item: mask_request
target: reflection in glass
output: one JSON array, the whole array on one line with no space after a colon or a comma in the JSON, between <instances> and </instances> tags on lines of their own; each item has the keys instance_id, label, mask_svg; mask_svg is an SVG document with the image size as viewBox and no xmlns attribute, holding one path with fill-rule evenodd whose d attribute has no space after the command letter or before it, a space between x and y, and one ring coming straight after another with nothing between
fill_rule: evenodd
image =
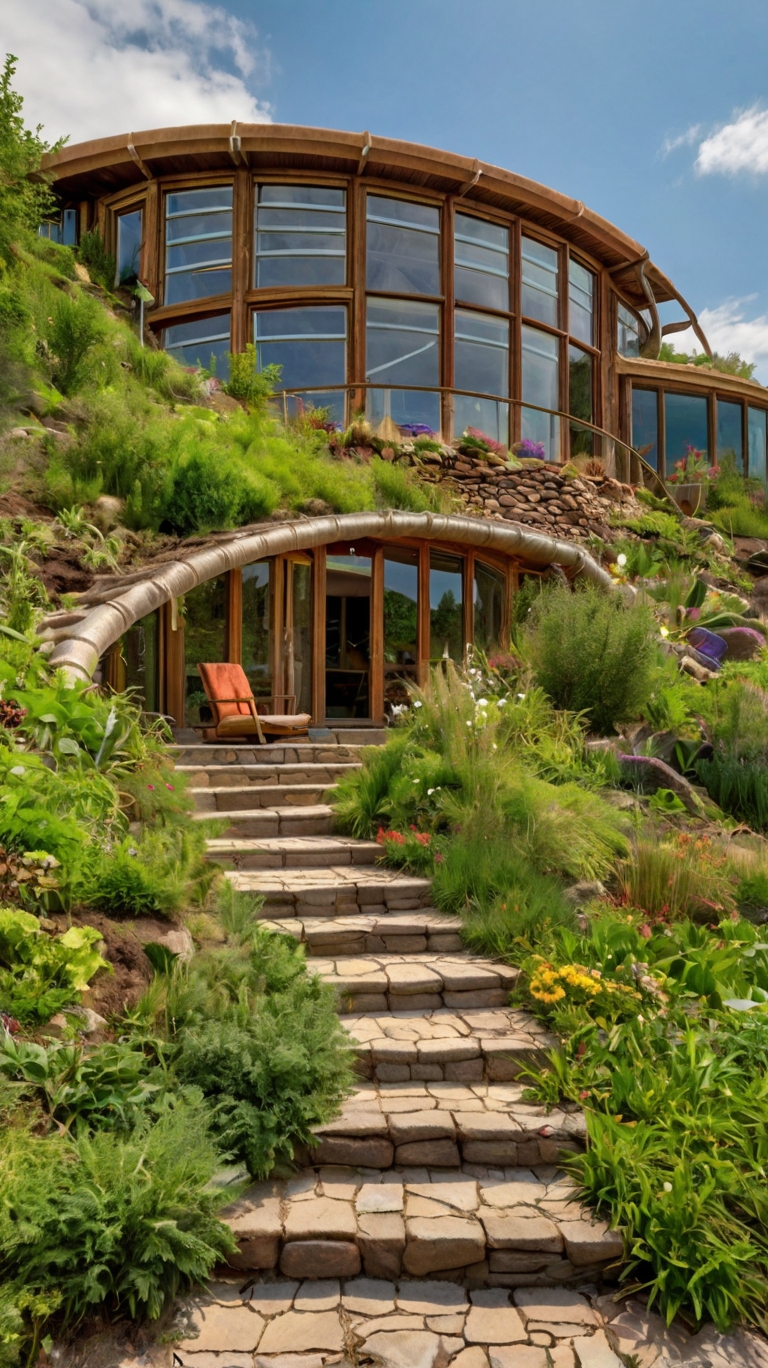
<instances>
[{"instance_id":1,"label":"reflection in glass","mask_svg":"<svg viewBox=\"0 0 768 1368\"><path fill-rule=\"evenodd\" d=\"M142 240L142 209L117 216L117 242L116 285L133 284L137 280L140 266L140 255Z\"/></svg>"},{"instance_id":2,"label":"reflection in glass","mask_svg":"<svg viewBox=\"0 0 768 1368\"><path fill-rule=\"evenodd\" d=\"M272 695L270 648L270 561L261 561L242 568L242 664L255 697ZM282 705L280 701L277 711L282 711Z\"/></svg>"},{"instance_id":3,"label":"reflection in glass","mask_svg":"<svg viewBox=\"0 0 768 1368\"><path fill-rule=\"evenodd\" d=\"M658 391L639 389L633 385L632 396L632 445L639 454L653 469L658 470Z\"/></svg>"},{"instance_id":4,"label":"reflection in glass","mask_svg":"<svg viewBox=\"0 0 768 1368\"><path fill-rule=\"evenodd\" d=\"M158 649L159 614L154 612L136 622L127 630L120 643L125 672L123 688L134 690L136 700L145 712L159 712L159 682Z\"/></svg>"},{"instance_id":5,"label":"reflection in glass","mask_svg":"<svg viewBox=\"0 0 768 1368\"><path fill-rule=\"evenodd\" d=\"M255 285L259 288L281 286L344 285L346 277L346 191L338 188L269 184L257 188L256 221Z\"/></svg>"},{"instance_id":6,"label":"reflection in glass","mask_svg":"<svg viewBox=\"0 0 768 1368\"><path fill-rule=\"evenodd\" d=\"M455 385L457 389L486 391L506 397L509 392L509 325L507 321L491 316L460 309L455 309ZM506 443L508 439L508 406L495 401L456 395L454 401L454 433L461 434L467 426L476 427L495 440Z\"/></svg>"},{"instance_id":7,"label":"reflection in glass","mask_svg":"<svg viewBox=\"0 0 768 1368\"><path fill-rule=\"evenodd\" d=\"M229 292L231 288L232 234L232 186L223 186L172 193L166 196L166 258L164 303L168 305Z\"/></svg>"},{"instance_id":8,"label":"reflection in glass","mask_svg":"<svg viewBox=\"0 0 768 1368\"><path fill-rule=\"evenodd\" d=\"M559 409L559 338L524 325L522 329L522 397L531 403L550 409ZM559 418L553 414L545 413L523 408L522 413L522 438L544 444L547 459L559 460Z\"/></svg>"},{"instance_id":9,"label":"reflection in glass","mask_svg":"<svg viewBox=\"0 0 768 1368\"><path fill-rule=\"evenodd\" d=\"M286 616L285 651L286 693L296 695L295 711L312 714L312 564L308 561L288 561L285 565L285 586L287 599Z\"/></svg>"},{"instance_id":10,"label":"reflection in glass","mask_svg":"<svg viewBox=\"0 0 768 1368\"><path fill-rule=\"evenodd\" d=\"M367 302L366 379L381 387L368 391L368 415L375 422L387 415L400 425L420 423L435 431L440 430L440 402L438 394L415 393L388 387L395 384L439 386L439 314L437 305L408 300L390 300L369 298Z\"/></svg>"},{"instance_id":11,"label":"reflection in glass","mask_svg":"<svg viewBox=\"0 0 768 1368\"><path fill-rule=\"evenodd\" d=\"M522 312L525 316L556 327L558 323L558 252L533 239L524 236L522 240Z\"/></svg>"},{"instance_id":12,"label":"reflection in glass","mask_svg":"<svg viewBox=\"0 0 768 1368\"><path fill-rule=\"evenodd\" d=\"M301 397L303 386L344 385L346 378L346 310L342 307L321 305L280 310L264 310L254 312L254 335L257 351L257 364L261 371L270 363L282 366L280 385ZM344 392L306 393L303 397L308 405L330 408L333 421L344 422L345 400Z\"/></svg>"},{"instance_id":13,"label":"reflection in glass","mask_svg":"<svg viewBox=\"0 0 768 1368\"><path fill-rule=\"evenodd\" d=\"M569 349L569 412L573 417L583 419L588 422L593 422L593 356L570 344ZM570 427L570 451L571 457L579 455L592 455L594 450L594 435L590 430L571 422Z\"/></svg>"},{"instance_id":14,"label":"reflection in glass","mask_svg":"<svg viewBox=\"0 0 768 1368\"><path fill-rule=\"evenodd\" d=\"M509 311L509 232L507 228L457 212L455 220L455 297L457 301L505 311Z\"/></svg>"},{"instance_id":15,"label":"reflection in glass","mask_svg":"<svg viewBox=\"0 0 768 1368\"><path fill-rule=\"evenodd\" d=\"M763 481L766 481L766 410L750 407L748 409L748 439L749 443L748 474L756 477Z\"/></svg>"},{"instance_id":16,"label":"reflection in glass","mask_svg":"<svg viewBox=\"0 0 768 1368\"><path fill-rule=\"evenodd\" d=\"M671 474L675 464L686 459L690 447L707 454L709 447L708 422L708 403L706 397L665 392L665 460L667 473Z\"/></svg>"},{"instance_id":17,"label":"reflection in glass","mask_svg":"<svg viewBox=\"0 0 768 1368\"><path fill-rule=\"evenodd\" d=\"M474 566L473 606L474 610L474 644L486 653L501 644L506 590L506 579L500 572L476 560Z\"/></svg>"},{"instance_id":18,"label":"reflection in glass","mask_svg":"<svg viewBox=\"0 0 768 1368\"><path fill-rule=\"evenodd\" d=\"M737 471L743 472L743 439L742 418L743 412L741 403L725 401L718 398L717 403L717 464L722 465L724 458L732 458Z\"/></svg>"},{"instance_id":19,"label":"reflection in glass","mask_svg":"<svg viewBox=\"0 0 768 1368\"><path fill-rule=\"evenodd\" d=\"M226 606L227 578L222 575L203 583L183 596L184 622L186 725L195 725L212 721L212 716L197 669L198 663L219 663L226 660Z\"/></svg>"},{"instance_id":20,"label":"reflection in glass","mask_svg":"<svg viewBox=\"0 0 768 1368\"><path fill-rule=\"evenodd\" d=\"M367 289L394 293L436 295L440 293L439 236L439 209L430 206L368 194L367 202Z\"/></svg>"},{"instance_id":21,"label":"reflection in glass","mask_svg":"<svg viewBox=\"0 0 768 1368\"><path fill-rule=\"evenodd\" d=\"M594 344L594 274L572 259L569 262L569 331L572 336L590 345Z\"/></svg>"},{"instance_id":22,"label":"reflection in glass","mask_svg":"<svg viewBox=\"0 0 768 1368\"><path fill-rule=\"evenodd\" d=\"M384 648L385 700L388 710L407 701L408 693L404 682L416 683L418 675L418 551L391 546L384 553Z\"/></svg>"},{"instance_id":23,"label":"reflection in glass","mask_svg":"<svg viewBox=\"0 0 768 1368\"><path fill-rule=\"evenodd\" d=\"M212 316L194 322L174 325L163 331L163 348L177 359L184 366L214 370L218 380L227 380L229 372L228 354L230 350L230 315L226 313Z\"/></svg>"},{"instance_id":24,"label":"reflection in glass","mask_svg":"<svg viewBox=\"0 0 768 1368\"><path fill-rule=\"evenodd\" d=\"M639 357L640 353L642 327L640 318L624 305L619 302L618 309L617 347L619 354L628 357Z\"/></svg>"},{"instance_id":25,"label":"reflection in glass","mask_svg":"<svg viewBox=\"0 0 768 1368\"><path fill-rule=\"evenodd\" d=\"M328 556L326 575L326 714L328 718L368 718L370 714L370 649L372 561L370 557L332 554Z\"/></svg>"},{"instance_id":26,"label":"reflection in glass","mask_svg":"<svg viewBox=\"0 0 768 1368\"><path fill-rule=\"evenodd\" d=\"M435 662L448 657L459 663L463 660L465 647L463 621L463 560L459 557L433 550L430 553L430 659Z\"/></svg>"}]
</instances>

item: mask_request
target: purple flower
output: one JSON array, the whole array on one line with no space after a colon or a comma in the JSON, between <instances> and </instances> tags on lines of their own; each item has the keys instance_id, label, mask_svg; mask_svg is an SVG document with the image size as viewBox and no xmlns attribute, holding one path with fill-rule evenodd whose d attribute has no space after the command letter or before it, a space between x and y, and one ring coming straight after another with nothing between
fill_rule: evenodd
<instances>
[{"instance_id":1,"label":"purple flower","mask_svg":"<svg viewBox=\"0 0 768 1368\"><path fill-rule=\"evenodd\" d=\"M544 443L534 441L531 439L524 439L517 445L517 455L522 458L543 460L546 459L546 449Z\"/></svg>"}]
</instances>

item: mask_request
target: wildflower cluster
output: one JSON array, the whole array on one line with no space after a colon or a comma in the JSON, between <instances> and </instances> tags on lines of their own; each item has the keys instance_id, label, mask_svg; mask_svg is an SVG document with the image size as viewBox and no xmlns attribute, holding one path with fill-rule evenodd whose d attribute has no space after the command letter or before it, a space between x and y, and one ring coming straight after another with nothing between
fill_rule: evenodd
<instances>
[{"instance_id":1,"label":"wildflower cluster","mask_svg":"<svg viewBox=\"0 0 768 1368\"><path fill-rule=\"evenodd\" d=\"M604 978L600 969L573 964L556 967L546 960L540 960L529 979L529 993L536 1000L547 1006L554 1006L566 1000L572 1006L593 1007L612 1014L624 1010L633 1002L638 1003L642 1001L641 994L633 987Z\"/></svg>"},{"instance_id":2,"label":"wildflower cluster","mask_svg":"<svg viewBox=\"0 0 768 1368\"><path fill-rule=\"evenodd\" d=\"M668 477L668 483L707 483L718 478L721 472L717 464L709 465L706 452L688 444L684 458L676 462L673 471Z\"/></svg>"}]
</instances>

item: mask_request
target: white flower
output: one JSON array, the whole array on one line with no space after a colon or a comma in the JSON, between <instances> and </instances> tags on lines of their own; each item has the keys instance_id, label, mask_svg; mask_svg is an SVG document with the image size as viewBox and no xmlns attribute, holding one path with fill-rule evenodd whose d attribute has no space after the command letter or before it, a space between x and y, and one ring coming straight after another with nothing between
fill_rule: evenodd
<instances>
[{"instance_id":1,"label":"white flower","mask_svg":"<svg viewBox=\"0 0 768 1368\"><path fill-rule=\"evenodd\" d=\"M415 700L413 704L414 709L415 708L421 708L423 703L419 700Z\"/></svg>"},{"instance_id":2,"label":"white flower","mask_svg":"<svg viewBox=\"0 0 768 1368\"><path fill-rule=\"evenodd\" d=\"M669 631L667 627L663 626L660 629L660 634L663 638L667 638L669 635Z\"/></svg>"},{"instance_id":3,"label":"white flower","mask_svg":"<svg viewBox=\"0 0 768 1368\"><path fill-rule=\"evenodd\" d=\"M480 698L477 702L477 707L488 707L488 700L485 698Z\"/></svg>"},{"instance_id":4,"label":"white flower","mask_svg":"<svg viewBox=\"0 0 768 1368\"><path fill-rule=\"evenodd\" d=\"M493 751L497 751L498 749L498 747L496 743L493 743L492 747Z\"/></svg>"},{"instance_id":5,"label":"white flower","mask_svg":"<svg viewBox=\"0 0 768 1368\"><path fill-rule=\"evenodd\" d=\"M501 708L506 705L507 698L499 698L497 701L497 707Z\"/></svg>"},{"instance_id":6,"label":"white flower","mask_svg":"<svg viewBox=\"0 0 768 1368\"><path fill-rule=\"evenodd\" d=\"M416 778L412 780L412 783L416 785L420 782L418 778Z\"/></svg>"},{"instance_id":7,"label":"white flower","mask_svg":"<svg viewBox=\"0 0 768 1368\"><path fill-rule=\"evenodd\" d=\"M525 693L518 693L517 695L517 699L521 701L524 701L526 697Z\"/></svg>"},{"instance_id":8,"label":"white flower","mask_svg":"<svg viewBox=\"0 0 768 1368\"><path fill-rule=\"evenodd\" d=\"M471 720L467 720L465 724L467 727L471 728L473 724Z\"/></svg>"},{"instance_id":9,"label":"white flower","mask_svg":"<svg viewBox=\"0 0 768 1368\"><path fill-rule=\"evenodd\" d=\"M673 1189L671 1182L665 1181L663 1185L663 1191L666 1193L671 1193Z\"/></svg>"},{"instance_id":10,"label":"white flower","mask_svg":"<svg viewBox=\"0 0 768 1368\"><path fill-rule=\"evenodd\" d=\"M435 792L435 788L429 788L427 791L427 795L430 796Z\"/></svg>"},{"instance_id":11,"label":"white flower","mask_svg":"<svg viewBox=\"0 0 768 1368\"><path fill-rule=\"evenodd\" d=\"M624 553L620 553L617 557L616 563L620 568L624 568L627 563L627 557Z\"/></svg>"}]
</instances>

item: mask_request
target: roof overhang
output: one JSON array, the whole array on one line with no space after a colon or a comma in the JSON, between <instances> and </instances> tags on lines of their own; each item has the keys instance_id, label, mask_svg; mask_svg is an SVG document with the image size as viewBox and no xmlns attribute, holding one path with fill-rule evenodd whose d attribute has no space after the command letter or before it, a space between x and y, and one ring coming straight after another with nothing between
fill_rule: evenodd
<instances>
[{"instance_id":1,"label":"roof overhang","mask_svg":"<svg viewBox=\"0 0 768 1368\"><path fill-rule=\"evenodd\" d=\"M524 177L490 164L410 142L357 133L279 124L234 123L199 125L127 133L65 147L44 159L43 170L60 194L74 200L94 199L146 183L147 179L205 171L231 173L240 164L253 171L301 169L325 174L354 175L364 171L367 177L406 184L421 190L467 196L474 204L517 214L562 236L610 270L620 290L640 307L646 302L635 269L648 256L640 244L579 201ZM677 298L673 284L650 262L645 267L658 301Z\"/></svg>"}]
</instances>

